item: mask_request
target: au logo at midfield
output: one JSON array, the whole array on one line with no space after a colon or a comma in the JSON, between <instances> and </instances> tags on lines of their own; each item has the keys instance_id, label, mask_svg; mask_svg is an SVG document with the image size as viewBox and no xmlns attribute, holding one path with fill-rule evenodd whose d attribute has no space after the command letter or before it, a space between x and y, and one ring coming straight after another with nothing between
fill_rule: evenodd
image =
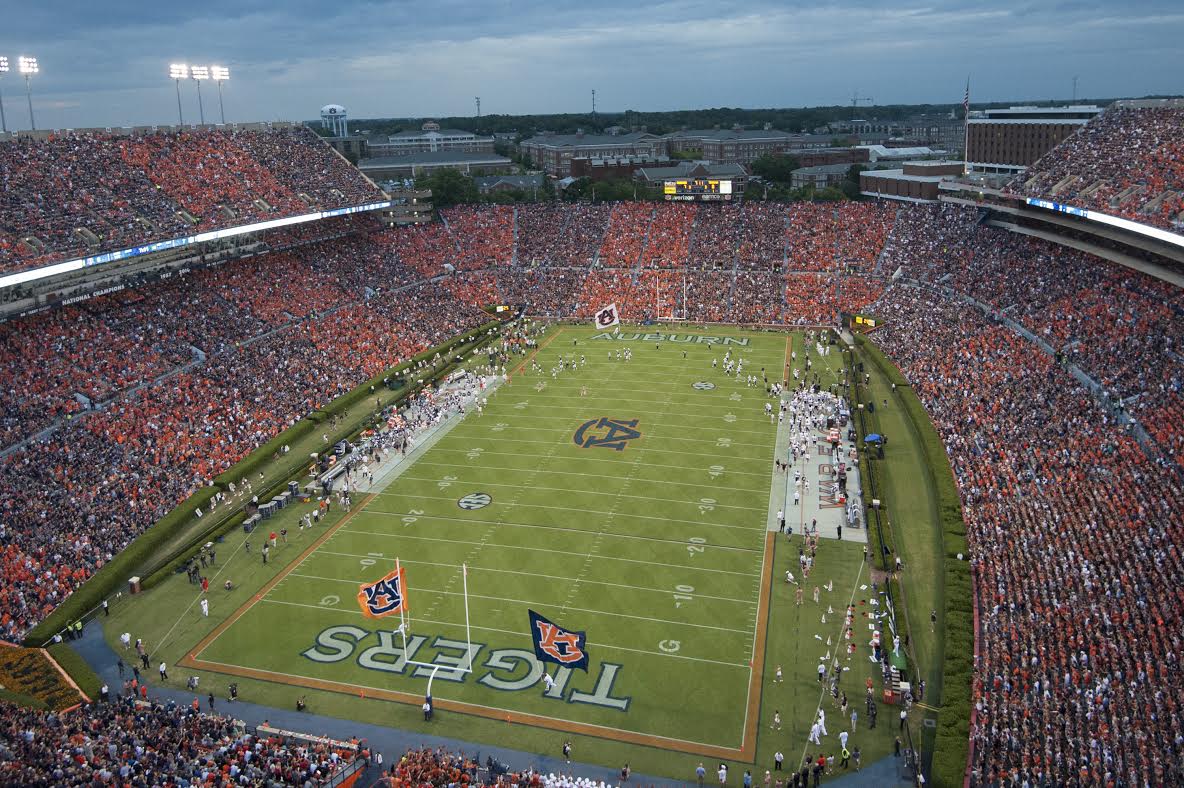
<instances>
[{"instance_id":1,"label":"au logo at midfield","mask_svg":"<svg viewBox=\"0 0 1184 788\"><path fill-rule=\"evenodd\" d=\"M620 451L624 449L628 441L640 438L642 434L636 429L639 419L625 420L612 419L605 417L584 422L576 431L573 438L575 444L584 448L603 447Z\"/></svg>"}]
</instances>

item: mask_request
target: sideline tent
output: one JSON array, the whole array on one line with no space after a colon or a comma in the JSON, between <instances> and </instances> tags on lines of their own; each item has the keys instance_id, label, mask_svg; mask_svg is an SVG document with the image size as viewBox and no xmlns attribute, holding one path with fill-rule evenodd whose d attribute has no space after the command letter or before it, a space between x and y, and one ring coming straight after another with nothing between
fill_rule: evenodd
<instances>
[{"instance_id":1,"label":"sideline tent","mask_svg":"<svg viewBox=\"0 0 1184 788\"><path fill-rule=\"evenodd\" d=\"M871 443L878 444L883 442L883 439L881 435L873 433L865 436L865 443Z\"/></svg>"}]
</instances>

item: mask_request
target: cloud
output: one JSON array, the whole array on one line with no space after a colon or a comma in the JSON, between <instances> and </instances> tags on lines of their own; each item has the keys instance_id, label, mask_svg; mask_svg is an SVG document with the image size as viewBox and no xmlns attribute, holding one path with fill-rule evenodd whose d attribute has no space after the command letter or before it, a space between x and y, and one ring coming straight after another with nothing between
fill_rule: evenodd
<instances>
[{"instance_id":1,"label":"cloud","mask_svg":"<svg viewBox=\"0 0 1184 788\"><path fill-rule=\"evenodd\" d=\"M479 94L485 113L541 113L585 110L595 88L601 110L690 108L709 106L795 106L844 103L855 89L884 103L957 102L967 73L977 100L1064 98L1076 74L1082 95L1109 96L1172 92L1184 67L1184 13L1175 2L1130 2L1120 8L1091 0L1050 5L1028 2L902 4L865 0L820 3L720 0L672 0L649 5L618 0L588 4L572 0L411 3L349 0L331 4L309 0L143 4L129 0L83 3L73 1L18 7L6 15L6 54L36 53L43 66L33 85L40 126L134 125L175 121L176 87L166 78L169 61L225 64L233 70L224 98L231 120L309 119L328 100L346 105L353 117L469 115ZM193 85L181 85L187 117L198 116ZM214 106L213 87L202 95Z\"/></svg>"}]
</instances>

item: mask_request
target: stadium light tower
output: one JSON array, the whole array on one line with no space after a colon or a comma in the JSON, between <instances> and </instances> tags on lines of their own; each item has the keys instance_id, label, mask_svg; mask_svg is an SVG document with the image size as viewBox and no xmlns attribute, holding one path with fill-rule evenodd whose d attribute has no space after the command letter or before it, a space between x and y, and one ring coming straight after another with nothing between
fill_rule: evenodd
<instances>
[{"instance_id":1,"label":"stadium light tower","mask_svg":"<svg viewBox=\"0 0 1184 788\"><path fill-rule=\"evenodd\" d=\"M40 73L37 58L24 56L18 56L18 63L19 72L25 76L31 130L36 130L32 101L31 100L31 90L30 77L34 74Z\"/></svg>"},{"instance_id":2,"label":"stadium light tower","mask_svg":"<svg viewBox=\"0 0 1184 788\"><path fill-rule=\"evenodd\" d=\"M2 94L0 94L0 132L7 133L6 120L4 114ZM9 72L9 62L7 56L0 56L0 78Z\"/></svg>"},{"instance_id":3,"label":"stadium light tower","mask_svg":"<svg viewBox=\"0 0 1184 788\"><path fill-rule=\"evenodd\" d=\"M222 94L222 83L229 80L229 68L221 66L214 65L210 67L210 74L212 78L216 83L218 88L220 116L221 116L221 124L226 125Z\"/></svg>"},{"instance_id":4,"label":"stadium light tower","mask_svg":"<svg viewBox=\"0 0 1184 788\"><path fill-rule=\"evenodd\" d=\"M200 125L204 125L204 110L201 93L200 86L203 80L209 79L210 75L208 67L203 65L195 65L190 67L190 76L196 82L197 88L197 95L199 103L199 119Z\"/></svg>"},{"instance_id":5,"label":"stadium light tower","mask_svg":"<svg viewBox=\"0 0 1184 788\"><path fill-rule=\"evenodd\" d=\"M180 79L188 79L189 70L186 64L175 64L170 64L169 77L175 80L176 86L177 103L179 122L180 127L184 125L180 92Z\"/></svg>"}]
</instances>

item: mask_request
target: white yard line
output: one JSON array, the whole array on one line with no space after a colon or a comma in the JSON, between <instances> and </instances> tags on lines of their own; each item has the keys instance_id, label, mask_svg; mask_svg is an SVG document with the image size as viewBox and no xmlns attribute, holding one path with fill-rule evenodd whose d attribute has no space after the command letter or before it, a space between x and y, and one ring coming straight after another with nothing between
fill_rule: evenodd
<instances>
[{"instance_id":1,"label":"white yard line","mask_svg":"<svg viewBox=\"0 0 1184 788\"><path fill-rule=\"evenodd\" d=\"M598 615L677 626L685 626L710 630L740 634L748 634L750 630L673 620L614 612L603 609L588 609L568 606L568 610L594 615ZM470 592L468 598L522 604L533 608L544 607L553 607L554 603L536 600L524 600L501 596L482 595ZM287 575L331 582L347 584L356 587L360 583L356 580L297 574L293 572ZM415 589L415 594L434 594L464 597L463 592L424 588L420 587Z\"/></svg>"},{"instance_id":2,"label":"white yard line","mask_svg":"<svg viewBox=\"0 0 1184 788\"><path fill-rule=\"evenodd\" d=\"M715 664L731 667L748 668L747 663L742 664L662 652L623 647L598 642L589 645L595 648L600 648L663 657ZM355 609L331 607L271 599L266 597L259 602L283 605L362 616L362 611ZM474 624L470 628L477 630L496 632L526 638L532 637L525 627L522 631L500 629ZM425 623L463 628L465 624L421 618L415 620Z\"/></svg>"},{"instance_id":3,"label":"white yard line","mask_svg":"<svg viewBox=\"0 0 1184 788\"><path fill-rule=\"evenodd\" d=\"M641 495L628 495L616 492L586 489L578 490L566 488L558 488L548 485L462 480L458 479L456 483L492 487L504 487L515 489L526 487L536 489L564 493L601 495L698 506L701 502L685 499L672 499ZM700 489L704 486L705 482L680 482L657 480L640 480L648 484L671 484L694 487ZM552 473L599 478L607 478L620 480L621 477L559 471L540 471L540 473ZM724 508L748 511L758 511L760 507L752 506L722 504L717 502L711 505L716 508ZM440 479L406 476L400 477L409 480L436 483ZM755 493L758 491L729 486L728 490L743 493ZM444 467L465 467L476 470L481 470L473 466L455 465L448 465ZM415 495L412 493L388 493L392 494ZM504 469L486 469L497 471Z\"/></svg>"},{"instance_id":4,"label":"white yard line","mask_svg":"<svg viewBox=\"0 0 1184 788\"><path fill-rule=\"evenodd\" d=\"M519 443L548 445L553 442L549 440L516 439L497 436L486 437L475 435L468 435L465 439L475 441L494 441L498 443ZM698 456L718 458L718 454L712 453L692 452L670 449L663 449L651 447L647 451L661 453L668 453L689 456ZM749 443L732 440L730 444L733 447L749 447L761 449L768 449L766 444ZM690 441L702 444L707 442L703 439L695 438L680 438L669 436L663 436L661 440L671 440Z\"/></svg>"},{"instance_id":5,"label":"white yard line","mask_svg":"<svg viewBox=\"0 0 1184 788\"><path fill-rule=\"evenodd\" d=\"M667 523L677 523L709 527L748 531L754 531L753 526L739 526L678 519L666 517L625 513L620 516L649 520L655 520ZM586 509L573 510L568 507L537 504L517 503L513 506L520 508L534 508L563 511L581 515L607 515L613 513L605 511ZM383 492L375 493L376 497L386 497L390 498L403 497L415 499L456 501L453 496L435 496L418 494L407 492Z\"/></svg>"},{"instance_id":6,"label":"white yard line","mask_svg":"<svg viewBox=\"0 0 1184 788\"><path fill-rule=\"evenodd\" d=\"M389 512L367 508L365 513L396 517L414 516L423 519L462 523L470 525L474 522L490 522L481 520L475 521L471 518L458 518L426 514L411 515L407 512ZM532 524L509 521L498 521L502 526L572 533L591 536L597 533L588 529L570 528L559 526ZM653 542L678 546L685 549L689 543L685 540L677 540L629 534L608 533L604 536L611 538ZM371 532L347 527L334 534L333 538L342 534L354 534L392 537L398 535L390 532ZM728 550L763 554L763 550L748 547L716 544L704 545L716 550Z\"/></svg>"},{"instance_id":7,"label":"white yard line","mask_svg":"<svg viewBox=\"0 0 1184 788\"><path fill-rule=\"evenodd\" d=\"M531 572L468 565L469 572L486 572L500 574L508 574L547 579L568 581L571 577L547 575ZM638 586L586 579L582 582L617 588L670 595L672 590ZM747 600L696 593L696 598L737 603L747 605L753 605L758 603ZM402 560L402 564L407 565L428 566L454 569L456 564L413 560ZM292 576L310 577L314 579L341 580L341 578L326 578L309 575L296 575L294 572ZM357 555L358 558L364 558L368 556Z\"/></svg>"},{"instance_id":8,"label":"white yard line","mask_svg":"<svg viewBox=\"0 0 1184 788\"><path fill-rule=\"evenodd\" d=\"M717 432L723 430L730 434L739 433L755 435L769 436L771 430L765 429L754 430L738 428L734 423L724 422L721 417L719 425L692 424L663 422L648 422L641 426L653 426L670 428L682 432L690 430L711 430ZM519 414L501 414L497 419L525 419L534 424L544 421L561 421L574 427L573 418L565 416L543 416ZM540 429L534 426L535 431L549 431L570 433L574 430L568 427ZM586 415L590 409L586 406L566 409L577 410ZM662 439L680 439L665 435L654 435L650 432L650 436ZM565 409L563 406L547 406L547 410L558 410ZM689 438L680 440L692 440L700 441L704 439ZM767 444L750 444L756 446L763 447ZM726 405L720 409L728 409Z\"/></svg>"}]
</instances>

